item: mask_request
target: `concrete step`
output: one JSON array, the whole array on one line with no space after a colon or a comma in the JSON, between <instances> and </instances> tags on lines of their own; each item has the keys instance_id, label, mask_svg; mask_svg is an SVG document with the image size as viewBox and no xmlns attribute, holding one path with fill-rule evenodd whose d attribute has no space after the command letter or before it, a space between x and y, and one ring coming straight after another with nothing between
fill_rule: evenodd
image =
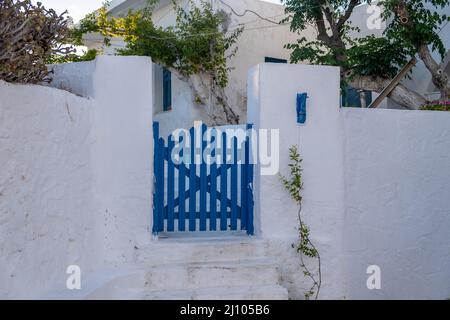
<instances>
[{"instance_id":1,"label":"concrete step","mask_svg":"<svg viewBox=\"0 0 450 320\"><path fill-rule=\"evenodd\" d=\"M220 239L222 238L202 239L166 239L155 241L147 247L136 250L136 259L138 263L146 265L170 264L172 263L191 262L228 261L232 260L234 261L247 260L251 258L262 258L267 256L266 251L268 244L266 241L247 237L242 239L238 238Z\"/></svg>"},{"instance_id":2,"label":"concrete step","mask_svg":"<svg viewBox=\"0 0 450 320\"><path fill-rule=\"evenodd\" d=\"M175 290L204 288L228 286L276 285L279 285L279 274L278 267L272 260L266 259L253 259L249 260L188 263L171 264L148 267L145 270L145 281L144 286L152 290Z\"/></svg>"},{"instance_id":3,"label":"concrete step","mask_svg":"<svg viewBox=\"0 0 450 320\"><path fill-rule=\"evenodd\" d=\"M278 285L262 285L260 286L230 286L184 290L172 290L154 291L134 289L124 290L125 291L115 293L115 298L125 300L288 300L288 293L287 289Z\"/></svg>"}]
</instances>

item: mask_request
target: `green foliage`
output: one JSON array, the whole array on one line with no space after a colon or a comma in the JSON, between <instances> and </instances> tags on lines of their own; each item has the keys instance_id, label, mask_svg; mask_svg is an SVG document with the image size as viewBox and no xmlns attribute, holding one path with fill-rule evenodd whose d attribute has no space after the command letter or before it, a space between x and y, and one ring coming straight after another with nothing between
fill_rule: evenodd
<instances>
[{"instance_id":1,"label":"green foliage","mask_svg":"<svg viewBox=\"0 0 450 320\"><path fill-rule=\"evenodd\" d=\"M289 193L293 199L297 202L298 206L302 204L302 200L301 191L303 187L302 178L302 171L301 166L302 160L298 151L297 146L291 146L289 150L289 154L290 162L288 165L290 169L290 179L283 176L279 176L285 188Z\"/></svg>"},{"instance_id":2,"label":"green foliage","mask_svg":"<svg viewBox=\"0 0 450 320\"><path fill-rule=\"evenodd\" d=\"M189 76L195 74L204 73L210 75L218 86L225 87L228 83L228 74L227 59L235 55L237 49L234 45L242 31L242 28L233 30L228 36L222 26L226 23L227 16L220 12L214 12L208 2L202 0L199 7L191 2L188 11L174 3L177 16L176 24L165 28L155 25L152 18L154 6L158 1L153 0L148 2L147 6L143 9L135 11L130 11L125 17L112 17L107 14L107 10L103 8L87 16L81 23L79 28L73 32L73 38L77 41L81 41L83 34L87 32L99 32L104 35L107 44L113 36L122 37L126 43L126 48L118 50L118 55L131 55L150 56L155 61L169 68L177 70L183 76Z\"/></svg>"},{"instance_id":3,"label":"green foliage","mask_svg":"<svg viewBox=\"0 0 450 320\"><path fill-rule=\"evenodd\" d=\"M289 150L289 155L290 161L289 165L290 171L290 177L288 178L280 175L280 179L286 189L299 207L298 215L299 221L299 242L293 246L300 255L300 267L304 276L312 281L312 285L305 294L305 299L308 300L313 297L317 299L320 291L322 279L321 272L321 263L320 254L310 239L310 229L303 220L301 214L302 199L301 192L303 188L302 177L302 161L297 146L291 146ZM318 268L317 273L313 273L305 263L305 257L317 260Z\"/></svg>"},{"instance_id":4,"label":"green foliage","mask_svg":"<svg viewBox=\"0 0 450 320\"><path fill-rule=\"evenodd\" d=\"M357 40L357 44L350 47L347 52L349 66L355 75L368 76L379 76L383 78L393 78L403 66L407 63L410 52L406 47L397 45L393 40L383 37L379 38L372 35L361 39Z\"/></svg>"},{"instance_id":5,"label":"green foliage","mask_svg":"<svg viewBox=\"0 0 450 320\"><path fill-rule=\"evenodd\" d=\"M93 12L88 14L82 19L80 21L76 27L71 29L70 36L71 40L74 45L81 46L83 45L83 36L88 33L92 33L99 32L99 21L100 17L104 17L107 13L107 9L105 5L99 9Z\"/></svg>"},{"instance_id":6,"label":"green foliage","mask_svg":"<svg viewBox=\"0 0 450 320\"><path fill-rule=\"evenodd\" d=\"M450 17L435 12L449 5L450 0L407 0L405 9L409 17L408 24L404 24L403 16L398 14L398 6L405 1L397 0L384 0L377 3L380 7L384 7L382 19L390 22L382 37L369 36L364 38L350 39L350 32L355 29L346 18L350 17L352 13L352 3L363 4L370 4L372 1L331 0L327 1L319 0L281 0L286 6L286 12L291 14L283 22L291 22L291 31L300 32L313 24L319 32L322 24L328 37L319 35L316 40L310 41L303 37L293 44L287 44L287 48L292 50L291 61L295 63L302 61L318 64L340 66L344 71L351 70L354 75L392 78L410 58L417 53L417 46L422 43L429 45L443 56L446 50L439 36L440 27L450 19ZM330 20L336 28L330 28Z\"/></svg>"},{"instance_id":7,"label":"green foliage","mask_svg":"<svg viewBox=\"0 0 450 320\"><path fill-rule=\"evenodd\" d=\"M94 60L98 54L98 51L94 49L91 49L86 52L85 52L81 55L75 54L73 53L65 55L53 55L48 59L46 63L49 64L58 64L63 63L78 62L82 62Z\"/></svg>"},{"instance_id":8,"label":"green foliage","mask_svg":"<svg viewBox=\"0 0 450 320\"><path fill-rule=\"evenodd\" d=\"M447 101L434 101L427 104L421 107L420 110L442 111L450 111L450 101L446 100Z\"/></svg>"},{"instance_id":9,"label":"green foliage","mask_svg":"<svg viewBox=\"0 0 450 320\"><path fill-rule=\"evenodd\" d=\"M445 46L440 38L439 33L443 24L450 21L450 18L437 12L450 4L450 0L410 0L406 1L394 0L382 0L378 4L387 8L383 12L383 19L386 21L392 20L386 31L385 36L393 41L396 46L402 46L408 49L411 56L416 53L417 46L423 43L431 46L433 51L437 51L443 58L446 53Z\"/></svg>"}]
</instances>

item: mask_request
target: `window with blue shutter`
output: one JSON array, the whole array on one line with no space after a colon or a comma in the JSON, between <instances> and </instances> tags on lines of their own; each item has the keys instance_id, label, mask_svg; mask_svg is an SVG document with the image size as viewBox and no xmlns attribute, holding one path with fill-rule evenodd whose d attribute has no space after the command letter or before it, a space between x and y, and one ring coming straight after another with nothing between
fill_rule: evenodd
<instances>
[{"instance_id":1,"label":"window with blue shutter","mask_svg":"<svg viewBox=\"0 0 450 320\"><path fill-rule=\"evenodd\" d=\"M168 111L172 109L172 97L171 78L171 73L168 69L164 68L163 69L163 111Z\"/></svg>"}]
</instances>

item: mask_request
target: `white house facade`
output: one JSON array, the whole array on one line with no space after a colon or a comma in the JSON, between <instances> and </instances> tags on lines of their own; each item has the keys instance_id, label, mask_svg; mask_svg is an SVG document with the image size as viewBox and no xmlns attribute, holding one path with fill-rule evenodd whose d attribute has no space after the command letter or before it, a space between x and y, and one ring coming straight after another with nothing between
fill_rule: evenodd
<instances>
[{"instance_id":1,"label":"white house facade","mask_svg":"<svg viewBox=\"0 0 450 320\"><path fill-rule=\"evenodd\" d=\"M295 42L298 38L297 34L290 31L289 24L277 24L286 16L284 6L260 0L212 0L213 10L223 10L229 16L228 31L244 25L244 30L237 42L238 52L229 62L229 67L231 68L229 85L226 89L227 97L235 112L239 114L241 123L246 123L247 85L247 73L250 68L260 63L269 62L275 62L288 63L291 52L283 47L287 44ZM162 132L167 133L177 128L187 128L191 126L194 120L201 120L208 123L209 119L202 108L194 103L191 91L187 83L173 77L159 65L155 65L153 74L154 82L153 88L154 96L154 117L160 122ZM168 0L161 0L155 8L153 15L155 23L160 26L175 25L176 15L172 2ZM110 13L116 17L125 14L130 10L142 8L146 4L146 0L112 1ZM88 35L85 39L86 45L90 48L102 48L102 38L95 35ZM121 39L113 39L110 47L104 48L104 54L114 54L117 48L121 48L125 45ZM312 27L304 32L307 37L314 38L315 31ZM189 0L178 0L177 3L183 7L187 7Z\"/></svg>"}]
</instances>

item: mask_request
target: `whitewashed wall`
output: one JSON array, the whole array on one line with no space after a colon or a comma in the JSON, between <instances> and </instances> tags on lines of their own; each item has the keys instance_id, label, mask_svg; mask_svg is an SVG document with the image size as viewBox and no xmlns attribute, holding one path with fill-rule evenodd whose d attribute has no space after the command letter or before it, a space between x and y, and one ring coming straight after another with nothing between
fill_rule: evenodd
<instances>
[{"instance_id":1,"label":"whitewashed wall","mask_svg":"<svg viewBox=\"0 0 450 320\"><path fill-rule=\"evenodd\" d=\"M347 265L348 298L372 298L395 299L403 298L436 299L450 298L450 181L450 113L446 112L344 109L342 113L345 137L346 210L344 235ZM368 265L379 265L382 273L382 290L368 291L365 284L367 278L366 269Z\"/></svg>"},{"instance_id":2,"label":"whitewashed wall","mask_svg":"<svg viewBox=\"0 0 450 320\"><path fill-rule=\"evenodd\" d=\"M50 291L60 291L59 297L69 297L78 293L66 291L66 267L71 264L80 265L84 277L105 267L111 268L134 260L135 247L139 247L150 241L150 232L152 205L152 94L151 59L141 57L99 57L94 62L60 65L56 67L54 85L88 97L78 97L66 91L40 86L25 86L0 83L0 297L14 297L27 298L40 297Z\"/></svg>"},{"instance_id":3,"label":"whitewashed wall","mask_svg":"<svg viewBox=\"0 0 450 320\"><path fill-rule=\"evenodd\" d=\"M303 159L304 200L303 211L306 220L312 227L312 238L321 252L323 267L323 285L321 298L342 298L344 294L342 233L344 210L344 193L342 135L339 119L339 68L301 65L260 64L249 72L249 121L254 123L256 129L272 129L279 130L280 138L280 173L288 175L288 148L293 145L298 145ZM255 209L258 228L261 237L271 239L278 244L275 250L282 260L284 283L289 289L292 298L303 298L304 289L307 285L299 268L298 256L291 246L298 238L297 207L283 187L277 174L259 177L261 167L257 166L255 176ZM296 125L296 93L308 92L308 118L306 126Z\"/></svg>"},{"instance_id":4,"label":"whitewashed wall","mask_svg":"<svg viewBox=\"0 0 450 320\"><path fill-rule=\"evenodd\" d=\"M339 109L339 69L330 67L291 65L274 65L262 64L249 72L249 120L254 122L257 128L280 130L280 173L288 174L288 147L295 144L299 145L303 163L304 199L303 214L311 229L311 238L318 246L322 259L323 285L321 298L350 298L355 299L450 298L450 197L450 113L417 111ZM255 185L256 212L259 217L259 235L272 240L283 266L283 278L292 298L300 297L305 281L301 275L294 276L298 270L295 251L287 246L297 238L296 208L285 192L276 175L257 177L261 168L257 166ZM305 125L296 125L296 96L298 92L308 92L307 121ZM381 266L381 290L368 290L366 269L371 265Z\"/></svg>"},{"instance_id":5,"label":"whitewashed wall","mask_svg":"<svg viewBox=\"0 0 450 320\"><path fill-rule=\"evenodd\" d=\"M90 164L92 137L91 122L93 101L78 97L64 91L40 86L6 84L0 81L0 256L0 297L9 298L13 297L28 298L57 286L65 286L66 267L75 263L87 271L99 262L100 245L96 239L95 227L98 223L97 217L93 214L92 173Z\"/></svg>"}]
</instances>

